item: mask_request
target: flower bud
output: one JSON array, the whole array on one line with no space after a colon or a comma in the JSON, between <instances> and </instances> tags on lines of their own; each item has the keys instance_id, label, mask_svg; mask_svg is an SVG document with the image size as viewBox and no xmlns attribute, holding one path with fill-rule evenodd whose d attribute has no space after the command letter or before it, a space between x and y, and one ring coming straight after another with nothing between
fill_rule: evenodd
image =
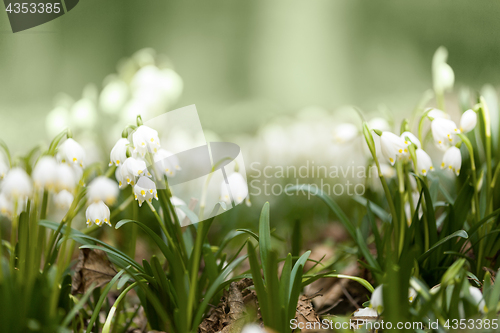
<instances>
[{"instance_id":1,"label":"flower bud","mask_svg":"<svg viewBox=\"0 0 500 333\"><path fill-rule=\"evenodd\" d=\"M464 133L468 133L474 129L477 123L477 113L471 109L470 109L466 111L465 111L461 117L460 124L460 132Z\"/></svg>"}]
</instances>

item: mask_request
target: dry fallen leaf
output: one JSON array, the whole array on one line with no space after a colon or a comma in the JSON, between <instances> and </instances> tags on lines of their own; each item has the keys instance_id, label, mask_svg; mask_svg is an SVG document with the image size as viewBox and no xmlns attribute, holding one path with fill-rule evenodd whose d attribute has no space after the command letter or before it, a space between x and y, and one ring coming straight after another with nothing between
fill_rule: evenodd
<instances>
[{"instance_id":1,"label":"dry fallen leaf","mask_svg":"<svg viewBox=\"0 0 500 333\"><path fill-rule=\"evenodd\" d=\"M117 273L115 269L104 251L100 250L86 249L80 249L78 261L72 283L72 294L81 293L85 293L92 284L97 288L102 286L111 280Z\"/></svg>"}]
</instances>

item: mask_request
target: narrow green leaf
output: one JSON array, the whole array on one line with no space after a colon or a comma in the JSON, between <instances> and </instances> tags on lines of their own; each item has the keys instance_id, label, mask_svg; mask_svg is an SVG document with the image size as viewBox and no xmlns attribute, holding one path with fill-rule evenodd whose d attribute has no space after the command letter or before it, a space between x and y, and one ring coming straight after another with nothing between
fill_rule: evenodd
<instances>
[{"instance_id":1,"label":"narrow green leaf","mask_svg":"<svg viewBox=\"0 0 500 333\"><path fill-rule=\"evenodd\" d=\"M464 230L458 230L452 234L445 237L439 241L435 243L432 247L421 255L418 259L419 262L422 262L424 260L434 251L440 246L446 242L456 237L468 238L468 233Z\"/></svg>"}]
</instances>

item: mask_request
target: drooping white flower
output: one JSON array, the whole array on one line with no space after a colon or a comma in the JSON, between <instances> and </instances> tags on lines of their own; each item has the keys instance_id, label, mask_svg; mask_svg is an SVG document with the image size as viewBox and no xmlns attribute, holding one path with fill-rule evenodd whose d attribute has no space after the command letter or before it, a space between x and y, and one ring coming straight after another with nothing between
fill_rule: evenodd
<instances>
[{"instance_id":1,"label":"drooping white flower","mask_svg":"<svg viewBox=\"0 0 500 333\"><path fill-rule=\"evenodd\" d=\"M57 176L57 168L58 164L55 158L51 156L44 156L39 159L34 168L32 174L33 181L36 188L41 189L41 188L50 190L55 188L56 184Z\"/></svg>"},{"instance_id":2,"label":"drooping white flower","mask_svg":"<svg viewBox=\"0 0 500 333\"><path fill-rule=\"evenodd\" d=\"M86 223L89 228L94 222L97 226L101 226L105 223L111 226L110 219L110 211L107 205L102 201L98 201L89 205L86 211Z\"/></svg>"},{"instance_id":3,"label":"drooping white flower","mask_svg":"<svg viewBox=\"0 0 500 333\"><path fill-rule=\"evenodd\" d=\"M255 324L248 324L244 326L241 332L242 333L265 333L265 332L259 325Z\"/></svg>"},{"instance_id":4,"label":"drooping white flower","mask_svg":"<svg viewBox=\"0 0 500 333\"><path fill-rule=\"evenodd\" d=\"M159 149L157 153L154 156L154 162L156 166L162 174L171 177L175 176L177 170L180 170L179 161L176 155L169 152L164 149Z\"/></svg>"},{"instance_id":5,"label":"drooping white flower","mask_svg":"<svg viewBox=\"0 0 500 333\"><path fill-rule=\"evenodd\" d=\"M0 192L0 214L10 218L11 217L12 217L14 209L14 205L12 201L3 193Z\"/></svg>"},{"instance_id":6,"label":"drooping white flower","mask_svg":"<svg viewBox=\"0 0 500 333\"><path fill-rule=\"evenodd\" d=\"M384 131L388 131L390 130L390 126L387 120L383 118L379 117L374 117L376 118L372 118L368 123L369 128L379 130L383 132Z\"/></svg>"},{"instance_id":7,"label":"drooping white flower","mask_svg":"<svg viewBox=\"0 0 500 333\"><path fill-rule=\"evenodd\" d=\"M187 206L185 202L181 199L177 197L173 196L170 199L170 200L172 204L175 208L175 211L177 215L178 219L181 224L181 227L183 221L186 217L187 216L186 213L178 206Z\"/></svg>"},{"instance_id":8,"label":"drooping white flower","mask_svg":"<svg viewBox=\"0 0 500 333\"><path fill-rule=\"evenodd\" d=\"M416 148L421 148L421 144L418 138L412 133L408 131L406 131L401 134L401 138L403 139L406 146L408 146L412 143L416 145L418 147ZM409 140L405 139L408 138Z\"/></svg>"},{"instance_id":9,"label":"drooping white flower","mask_svg":"<svg viewBox=\"0 0 500 333\"><path fill-rule=\"evenodd\" d=\"M439 118L433 120L431 124L431 129L435 144L442 150L446 150L449 146L457 143L458 139L458 135L460 131L454 122L450 120L446 119Z\"/></svg>"},{"instance_id":10,"label":"drooping white flower","mask_svg":"<svg viewBox=\"0 0 500 333\"><path fill-rule=\"evenodd\" d=\"M460 151L460 149L454 146L451 147L447 149L443 157L443 160L441 165L441 169L445 169L445 168L449 170L454 171L457 176L460 174L462 159Z\"/></svg>"},{"instance_id":11,"label":"drooping white flower","mask_svg":"<svg viewBox=\"0 0 500 333\"><path fill-rule=\"evenodd\" d=\"M157 131L145 125L140 125L135 131L132 135L132 140L134 147L134 151L140 155L140 156L144 157L147 152L153 153L157 153L160 148L160 142Z\"/></svg>"},{"instance_id":12,"label":"drooping white flower","mask_svg":"<svg viewBox=\"0 0 500 333\"><path fill-rule=\"evenodd\" d=\"M409 289L408 295L408 299L411 304L417 296L417 293L415 289L411 287Z\"/></svg>"},{"instance_id":13,"label":"drooping white flower","mask_svg":"<svg viewBox=\"0 0 500 333\"><path fill-rule=\"evenodd\" d=\"M118 182L119 189L123 189L124 188L130 183L135 183L135 177L133 177L130 173L129 175L127 169L122 166L118 166L116 170L115 171L115 177ZM128 183L127 181L128 178Z\"/></svg>"},{"instance_id":14,"label":"drooping white flower","mask_svg":"<svg viewBox=\"0 0 500 333\"><path fill-rule=\"evenodd\" d=\"M353 317L372 317L377 318L378 316L378 314L376 310L372 308L368 307L364 308L359 308L353 313Z\"/></svg>"},{"instance_id":15,"label":"drooping white flower","mask_svg":"<svg viewBox=\"0 0 500 333\"><path fill-rule=\"evenodd\" d=\"M127 84L123 81L119 79L114 79L106 85L103 89L99 98L99 104L101 109L106 113L110 114L114 114L118 112L122 108L126 101L128 96L128 88Z\"/></svg>"},{"instance_id":16,"label":"drooping white flower","mask_svg":"<svg viewBox=\"0 0 500 333\"><path fill-rule=\"evenodd\" d=\"M333 135L335 142L340 143L344 143L349 142L356 138L359 134L359 130L354 124L348 123L342 123L344 124L340 124L333 130Z\"/></svg>"},{"instance_id":17,"label":"drooping white flower","mask_svg":"<svg viewBox=\"0 0 500 333\"><path fill-rule=\"evenodd\" d=\"M452 68L446 63L448 55L447 49L443 47L439 47L435 53L433 57L432 66L433 79L433 83L434 89L436 93L441 94L448 90L452 90L454 83L454 73Z\"/></svg>"},{"instance_id":18,"label":"drooping white flower","mask_svg":"<svg viewBox=\"0 0 500 333\"><path fill-rule=\"evenodd\" d=\"M3 194L10 198L14 200L20 201L25 200L32 195L33 188L31 179L30 178L26 171L18 167L16 167L10 170L9 170L4 179L0 185L0 188Z\"/></svg>"},{"instance_id":19,"label":"drooping white flower","mask_svg":"<svg viewBox=\"0 0 500 333\"><path fill-rule=\"evenodd\" d=\"M422 149L419 148L415 151L417 162L415 169L415 171L425 176L426 176L428 172L434 170L430 156Z\"/></svg>"},{"instance_id":20,"label":"drooping white flower","mask_svg":"<svg viewBox=\"0 0 500 333\"><path fill-rule=\"evenodd\" d=\"M139 179L133 189L135 198L138 202L140 207L145 200L151 203L153 198L158 199L156 187L155 183L150 179L143 176L139 178Z\"/></svg>"},{"instance_id":21,"label":"drooping white flower","mask_svg":"<svg viewBox=\"0 0 500 333\"><path fill-rule=\"evenodd\" d=\"M483 295L480 289L470 286L469 288L469 292L471 296L474 300L477 306L479 311L484 314L484 313L488 312Z\"/></svg>"},{"instance_id":22,"label":"drooping white flower","mask_svg":"<svg viewBox=\"0 0 500 333\"><path fill-rule=\"evenodd\" d=\"M143 175L150 176L148 169L147 171L147 166L145 161L140 158L128 157L123 164L123 168L126 168L122 171L125 176L129 175L135 177L133 178L138 177ZM136 180L134 179L130 179L130 183L127 178L127 183L132 184L132 180Z\"/></svg>"},{"instance_id":23,"label":"drooping white flower","mask_svg":"<svg viewBox=\"0 0 500 333\"><path fill-rule=\"evenodd\" d=\"M383 307L384 309L383 302L383 294L382 289L383 285L379 285L379 286L375 288L372 294L370 301L370 308L374 309L379 314L383 312Z\"/></svg>"},{"instance_id":24,"label":"drooping white flower","mask_svg":"<svg viewBox=\"0 0 500 333\"><path fill-rule=\"evenodd\" d=\"M9 167L7 163L4 160L0 154L0 180L4 178L9 169Z\"/></svg>"},{"instance_id":25,"label":"drooping white flower","mask_svg":"<svg viewBox=\"0 0 500 333\"><path fill-rule=\"evenodd\" d=\"M117 165L115 166L120 166L127 158L127 148L129 144L129 142L126 138L122 138L117 141L117 142L112 149L110 153L110 160L109 167L113 164Z\"/></svg>"},{"instance_id":26,"label":"drooping white flower","mask_svg":"<svg viewBox=\"0 0 500 333\"><path fill-rule=\"evenodd\" d=\"M73 192L79 180L74 168L67 164L58 164L56 168L56 191L66 190L70 192Z\"/></svg>"},{"instance_id":27,"label":"drooping white flower","mask_svg":"<svg viewBox=\"0 0 500 333\"><path fill-rule=\"evenodd\" d=\"M60 145L58 149L57 158L60 162L69 164L74 165L78 165L83 168L85 157L85 152L81 145L71 138L69 138Z\"/></svg>"},{"instance_id":28,"label":"drooping white flower","mask_svg":"<svg viewBox=\"0 0 500 333\"><path fill-rule=\"evenodd\" d=\"M427 113L427 117L431 118L432 120L435 119L450 119L450 117L448 114L441 110L433 108Z\"/></svg>"},{"instance_id":29,"label":"drooping white flower","mask_svg":"<svg viewBox=\"0 0 500 333\"><path fill-rule=\"evenodd\" d=\"M71 206L74 200L74 196L70 192L66 190L62 190L54 196L54 202L57 208L65 212L67 212Z\"/></svg>"},{"instance_id":30,"label":"drooping white flower","mask_svg":"<svg viewBox=\"0 0 500 333\"><path fill-rule=\"evenodd\" d=\"M90 99L85 97L72 104L71 111L72 125L81 128L87 129L91 129L94 127L97 120L97 113L96 108L94 102Z\"/></svg>"},{"instance_id":31,"label":"drooping white flower","mask_svg":"<svg viewBox=\"0 0 500 333\"><path fill-rule=\"evenodd\" d=\"M477 123L477 114L474 110L470 109L469 109L462 114L460 122L460 132L465 133L472 131L475 127Z\"/></svg>"},{"instance_id":32,"label":"drooping white flower","mask_svg":"<svg viewBox=\"0 0 500 333\"><path fill-rule=\"evenodd\" d=\"M407 146L402 138L393 133L385 131L380 137L380 141L381 149L383 156L389 161L391 165L394 165L398 157L406 156L408 154L408 150Z\"/></svg>"},{"instance_id":33,"label":"drooping white flower","mask_svg":"<svg viewBox=\"0 0 500 333\"><path fill-rule=\"evenodd\" d=\"M99 176L94 179L89 183L87 191L87 197L90 202L103 201L108 205L112 205L116 202L119 192L118 184L114 181L104 176Z\"/></svg>"},{"instance_id":34,"label":"drooping white flower","mask_svg":"<svg viewBox=\"0 0 500 333\"><path fill-rule=\"evenodd\" d=\"M231 204L231 196L234 201L236 205L237 205L244 201L248 194L248 186L246 181L242 175L237 172L235 172L230 175L227 178L229 184L222 180L221 187L221 192L220 199L227 204Z\"/></svg>"}]
</instances>

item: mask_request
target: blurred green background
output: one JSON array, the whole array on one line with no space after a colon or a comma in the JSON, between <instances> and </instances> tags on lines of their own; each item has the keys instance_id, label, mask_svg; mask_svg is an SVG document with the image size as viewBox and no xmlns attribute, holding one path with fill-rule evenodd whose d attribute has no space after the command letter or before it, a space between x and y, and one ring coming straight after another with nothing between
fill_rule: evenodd
<instances>
[{"instance_id":1,"label":"blurred green background","mask_svg":"<svg viewBox=\"0 0 500 333\"><path fill-rule=\"evenodd\" d=\"M184 81L184 92L176 107L196 104L204 127L222 134L241 131L253 133L259 125L278 115L294 113L307 106L316 105L332 111L344 104L355 104L367 110L373 110L382 102L396 112L410 112L424 91L431 87L431 61L433 53L442 44L449 50L449 63L455 71L457 85L466 84L478 89L485 83L500 84L499 1L346 1L316 0L234 1L84 0L73 10L55 21L12 35L6 13L0 13L0 136L14 150L23 150L45 139L44 117L53 107L56 94L63 91L76 99L80 98L84 85L94 83L101 89L103 79L109 74L115 72L118 61L145 47L154 48L158 53L167 55Z\"/></svg>"}]
</instances>

